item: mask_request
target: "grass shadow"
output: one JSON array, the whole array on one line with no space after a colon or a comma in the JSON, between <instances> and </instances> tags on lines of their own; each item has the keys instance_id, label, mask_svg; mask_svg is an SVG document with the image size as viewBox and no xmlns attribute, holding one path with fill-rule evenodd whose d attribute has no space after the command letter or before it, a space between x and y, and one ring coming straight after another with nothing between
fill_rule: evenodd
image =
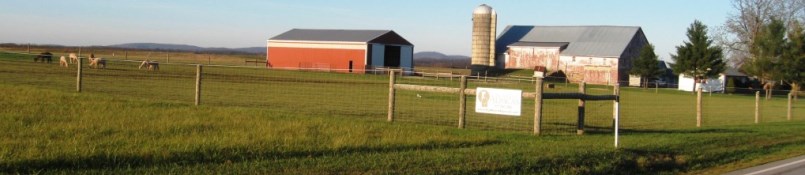
<instances>
[{"instance_id":1,"label":"grass shadow","mask_svg":"<svg viewBox=\"0 0 805 175\"><path fill-rule=\"evenodd\" d=\"M718 133L755 133L758 131L754 131L745 129L733 129L719 128L697 129L636 129L620 128L620 134L623 135L653 134L695 134ZM584 133L593 135L602 134L613 134L613 127L608 127L596 126L584 125ZM558 126L564 128L571 128L571 126L574 131L576 129L576 125L567 123L548 123L551 125Z\"/></svg>"},{"instance_id":2,"label":"grass shadow","mask_svg":"<svg viewBox=\"0 0 805 175\"><path fill-rule=\"evenodd\" d=\"M184 166L198 164L241 162L253 160L278 159L309 158L328 156L349 156L353 154L370 153L390 153L417 150L432 150L477 147L501 144L501 141L491 140L486 141L436 142L430 142L414 145L361 146L308 151L294 150L290 151L274 150L265 150L257 148L249 148L245 147L237 148L206 149L184 152L173 152L154 155L127 155L101 154L79 157L65 157L27 160L12 162L0 163L0 173L16 174L20 173L25 174L39 172L43 170L71 170L145 167L163 165L179 165Z\"/></svg>"}]
</instances>

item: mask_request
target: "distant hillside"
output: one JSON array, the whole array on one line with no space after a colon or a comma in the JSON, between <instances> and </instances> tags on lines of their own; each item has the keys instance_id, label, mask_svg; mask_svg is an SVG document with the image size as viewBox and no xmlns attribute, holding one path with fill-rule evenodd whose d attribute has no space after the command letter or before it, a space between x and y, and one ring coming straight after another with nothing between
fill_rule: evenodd
<instances>
[{"instance_id":1,"label":"distant hillside","mask_svg":"<svg viewBox=\"0 0 805 175\"><path fill-rule=\"evenodd\" d=\"M418 52L413 55L414 61L415 66L434 67L460 68L466 68L470 66L470 57L461 55L447 55L439 52L429 51L425 51L421 52Z\"/></svg>"},{"instance_id":2,"label":"distant hillside","mask_svg":"<svg viewBox=\"0 0 805 175\"><path fill-rule=\"evenodd\" d=\"M190 45L182 44L174 44L152 43L127 43L125 44L108 45L107 47L123 48L130 49L156 50L184 51L197 52L237 52L257 54L265 54L266 52L265 47L259 47L237 48L222 48L218 47L212 48L208 48Z\"/></svg>"}]
</instances>

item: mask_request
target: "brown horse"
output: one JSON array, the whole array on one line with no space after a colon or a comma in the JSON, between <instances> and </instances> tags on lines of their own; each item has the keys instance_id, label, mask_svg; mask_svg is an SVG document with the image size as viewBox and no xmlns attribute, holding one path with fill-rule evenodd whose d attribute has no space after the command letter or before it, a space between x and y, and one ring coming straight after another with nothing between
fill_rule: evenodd
<instances>
[{"instance_id":1,"label":"brown horse","mask_svg":"<svg viewBox=\"0 0 805 175\"><path fill-rule=\"evenodd\" d=\"M159 63L155 61L154 61L147 60L143 61L139 67L139 69L141 69L146 66L147 70L151 71L155 70L159 70Z\"/></svg>"},{"instance_id":2,"label":"brown horse","mask_svg":"<svg viewBox=\"0 0 805 175\"><path fill-rule=\"evenodd\" d=\"M97 68L105 69L106 67L106 60L105 60L102 58L95 58L93 54L92 53L88 59L90 63L89 66L90 68L94 68L99 69Z\"/></svg>"},{"instance_id":3,"label":"brown horse","mask_svg":"<svg viewBox=\"0 0 805 175\"><path fill-rule=\"evenodd\" d=\"M41 53L35 57L34 56L34 61L37 62L39 62L41 59L41 62L45 62L50 63L52 62L52 57L53 55L49 52L43 52Z\"/></svg>"}]
</instances>

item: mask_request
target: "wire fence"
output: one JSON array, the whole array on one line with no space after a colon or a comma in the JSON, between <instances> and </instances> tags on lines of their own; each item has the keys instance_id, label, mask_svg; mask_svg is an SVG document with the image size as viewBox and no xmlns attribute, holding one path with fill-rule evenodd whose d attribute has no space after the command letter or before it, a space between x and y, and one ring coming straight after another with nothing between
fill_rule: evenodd
<instances>
[{"instance_id":1,"label":"wire fence","mask_svg":"<svg viewBox=\"0 0 805 175\"><path fill-rule=\"evenodd\" d=\"M327 69L303 69L285 68L269 69L259 66L204 65L201 74L201 106L260 108L277 115L352 117L374 120L386 120L389 89L389 77L387 68L357 73L347 73L343 70ZM196 91L197 64L161 62L159 70L150 71L138 68L142 61L109 57L106 69L88 68L84 59L82 70L82 93L97 93L153 102L156 107L189 106L194 104ZM652 89L622 87L621 92L621 125L625 130L654 131L669 129L694 128L696 123L696 94L669 88ZM409 91L396 91L395 122L459 127L459 94ZM30 85L63 90L72 90L76 85L77 69L74 64L65 69L55 64L35 63L28 57L0 58L5 66L0 76L4 83ZM703 97L703 126L743 125L755 123L756 97L752 94L705 93ZM523 99L520 116L505 116L479 113L475 112L475 96L467 96L465 128L472 129L531 132L534 124L534 100ZM579 100L545 100L543 106L543 133L555 135L572 135L576 133ZM792 114L788 115L788 100L784 94L771 99L759 101L759 122L776 122L805 119L801 102L791 104ZM613 101L586 101L584 124L586 134L611 133L613 128ZM412 71L396 75L396 83L457 88L461 86L459 75L441 72L422 72ZM467 89L474 89L480 87L510 89L516 89L533 93L535 89L534 80L529 77L499 77L467 76ZM545 83L544 93L579 93L579 85L562 81L550 81ZM592 95L613 95L615 87L610 85L588 85L585 92ZM30 78L18 78L21 74Z\"/></svg>"}]
</instances>

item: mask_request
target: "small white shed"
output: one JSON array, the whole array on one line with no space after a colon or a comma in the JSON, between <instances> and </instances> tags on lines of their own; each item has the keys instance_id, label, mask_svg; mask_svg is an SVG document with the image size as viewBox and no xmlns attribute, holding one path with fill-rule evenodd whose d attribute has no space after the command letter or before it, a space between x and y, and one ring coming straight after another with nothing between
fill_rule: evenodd
<instances>
[{"instance_id":1,"label":"small white shed","mask_svg":"<svg viewBox=\"0 0 805 175\"><path fill-rule=\"evenodd\" d=\"M740 72L736 69L731 68L727 68L724 73L719 74L718 78L708 78L703 85L702 83L696 83L696 87L702 87L702 92L721 92L725 91L726 85L726 80L731 77L746 77L746 75ZM694 81L693 77L689 77L682 74L679 74L678 89L684 91L694 91Z\"/></svg>"}]
</instances>

